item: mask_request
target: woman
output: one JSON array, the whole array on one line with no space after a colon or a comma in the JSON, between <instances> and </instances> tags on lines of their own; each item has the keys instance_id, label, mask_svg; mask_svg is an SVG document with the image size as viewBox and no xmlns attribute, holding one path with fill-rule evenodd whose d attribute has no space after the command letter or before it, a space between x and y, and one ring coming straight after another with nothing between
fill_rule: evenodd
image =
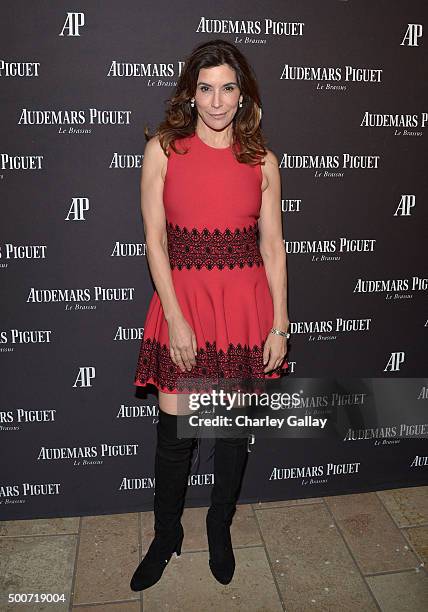
<instances>
[{"instance_id":1,"label":"woman","mask_svg":"<svg viewBox=\"0 0 428 612\"><path fill-rule=\"evenodd\" d=\"M153 384L159 389L159 415L155 461L154 538L131 580L131 590L147 589L159 580L173 553L180 554L184 534L181 522L194 438L178 438L179 421L187 417L178 410L178 399L222 381L234 379L264 380L279 377L285 373L289 321L286 300L286 257L282 232L278 159L265 147L260 125L261 113L259 92L253 71L237 47L222 39L197 45L186 62L164 120L146 145L141 178L141 203L149 265L156 287L147 312L134 384L138 386ZM248 438L228 435L215 440L214 483L206 522L211 572L220 583L228 584L232 579L235 567L230 530L248 453Z\"/></svg>"}]
</instances>

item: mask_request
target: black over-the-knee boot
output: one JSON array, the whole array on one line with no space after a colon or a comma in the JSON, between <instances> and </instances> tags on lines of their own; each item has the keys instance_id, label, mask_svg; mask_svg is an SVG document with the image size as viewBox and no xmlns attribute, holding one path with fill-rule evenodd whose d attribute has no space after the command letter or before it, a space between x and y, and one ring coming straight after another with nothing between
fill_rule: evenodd
<instances>
[{"instance_id":1,"label":"black over-the-knee boot","mask_svg":"<svg viewBox=\"0 0 428 612\"><path fill-rule=\"evenodd\" d=\"M186 415L172 415L159 409L159 419L157 425L157 445L155 459L154 527L155 535L145 556L135 571L131 581L130 586L133 591L141 591L154 585L160 578L174 551L179 556L184 535L183 528L180 520L183 512L188 481L194 438L188 438L178 439L177 434L178 419L185 419Z\"/></svg>"},{"instance_id":2,"label":"black over-the-knee boot","mask_svg":"<svg viewBox=\"0 0 428 612\"><path fill-rule=\"evenodd\" d=\"M235 438L216 438L215 444L214 467L214 483L211 495L211 505L207 513L206 522L210 558L209 565L214 576L221 584L227 584L232 580L235 568L235 559L232 546L230 528L235 511L248 455L248 436Z\"/></svg>"}]
</instances>

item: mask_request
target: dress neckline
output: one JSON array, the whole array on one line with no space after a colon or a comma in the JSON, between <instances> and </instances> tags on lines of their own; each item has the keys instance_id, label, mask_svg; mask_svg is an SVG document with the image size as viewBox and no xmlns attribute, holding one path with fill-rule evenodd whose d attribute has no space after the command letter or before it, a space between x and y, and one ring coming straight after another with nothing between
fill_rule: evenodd
<instances>
[{"instance_id":1,"label":"dress neckline","mask_svg":"<svg viewBox=\"0 0 428 612\"><path fill-rule=\"evenodd\" d=\"M231 149L231 145L230 145L227 147L221 147L223 148L215 147L209 145L202 140L197 133L195 129L194 135L195 137L203 146L215 151L228 151Z\"/></svg>"}]
</instances>

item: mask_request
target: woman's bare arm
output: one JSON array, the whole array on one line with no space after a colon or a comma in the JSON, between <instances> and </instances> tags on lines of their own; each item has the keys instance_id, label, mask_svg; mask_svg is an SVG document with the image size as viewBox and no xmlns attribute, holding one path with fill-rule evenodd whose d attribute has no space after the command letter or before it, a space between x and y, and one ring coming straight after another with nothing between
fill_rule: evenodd
<instances>
[{"instance_id":1,"label":"woman's bare arm","mask_svg":"<svg viewBox=\"0 0 428 612\"><path fill-rule=\"evenodd\" d=\"M274 317L273 326L282 330L287 329L289 322L287 307L287 267L285 246L283 240L281 205L281 192L280 177L277 157L269 150L265 159L266 163L264 167L264 181L266 185L262 194L262 202L258 224L260 233L260 250L265 266L274 306Z\"/></svg>"},{"instance_id":2,"label":"woman's bare arm","mask_svg":"<svg viewBox=\"0 0 428 612\"><path fill-rule=\"evenodd\" d=\"M167 159L159 143L158 137L154 136L146 144L142 167L140 187L141 201L141 209L146 240L146 255L150 269L167 321L181 314L181 310L178 303L172 281L167 244L166 219L163 201L163 190L164 182L162 174Z\"/></svg>"},{"instance_id":3,"label":"woman's bare arm","mask_svg":"<svg viewBox=\"0 0 428 612\"><path fill-rule=\"evenodd\" d=\"M164 313L169 328L170 340L170 352L172 360L184 371L184 366L191 370L191 365L195 365L196 341L193 331L184 317L177 299L172 279L167 242L166 218L163 200L163 192L164 182L163 175L166 164L167 158L159 142L158 136L154 136L146 144L142 167L140 187L141 199L141 209L146 240L146 250L148 263Z\"/></svg>"},{"instance_id":4,"label":"woman's bare arm","mask_svg":"<svg viewBox=\"0 0 428 612\"><path fill-rule=\"evenodd\" d=\"M260 250L264 263L274 307L274 314L272 326L283 331L288 330L289 322L287 307L287 266L285 245L283 240L281 202L281 190L280 177L277 157L269 150L263 168L262 203L258 223L260 234ZM283 336L273 335L269 333L264 346L263 359L266 373L280 366L287 352L287 341Z\"/></svg>"}]
</instances>

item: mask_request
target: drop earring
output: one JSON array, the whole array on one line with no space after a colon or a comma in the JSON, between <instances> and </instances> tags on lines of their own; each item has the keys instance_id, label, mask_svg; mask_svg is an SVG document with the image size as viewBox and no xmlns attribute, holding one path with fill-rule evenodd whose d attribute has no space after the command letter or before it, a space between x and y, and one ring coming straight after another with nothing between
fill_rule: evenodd
<instances>
[{"instance_id":1,"label":"drop earring","mask_svg":"<svg viewBox=\"0 0 428 612\"><path fill-rule=\"evenodd\" d=\"M239 107L242 108L242 101L243 100L239 101Z\"/></svg>"},{"instance_id":2,"label":"drop earring","mask_svg":"<svg viewBox=\"0 0 428 612\"><path fill-rule=\"evenodd\" d=\"M191 99L190 104L192 108L195 106L195 100L193 99Z\"/></svg>"}]
</instances>

